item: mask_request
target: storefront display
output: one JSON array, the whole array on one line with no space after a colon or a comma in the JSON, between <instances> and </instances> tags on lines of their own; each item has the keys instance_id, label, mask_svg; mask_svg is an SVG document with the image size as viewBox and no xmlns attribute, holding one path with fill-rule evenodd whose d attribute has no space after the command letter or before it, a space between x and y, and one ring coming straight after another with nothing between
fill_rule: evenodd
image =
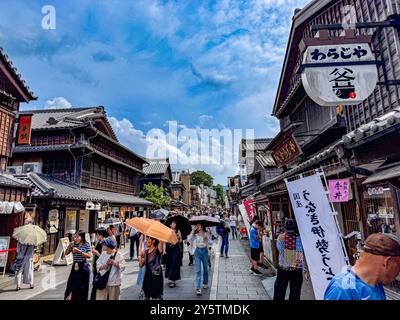
<instances>
[{"instance_id":1,"label":"storefront display","mask_svg":"<svg viewBox=\"0 0 400 320\"><path fill-rule=\"evenodd\" d=\"M376 186L368 186L364 192L365 208L367 216L368 230L369 234L382 232L383 233L396 233L395 221L394 212L395 212L393 203L391 190L389 185L380 185Z\"/></svg>"}]
</instances>

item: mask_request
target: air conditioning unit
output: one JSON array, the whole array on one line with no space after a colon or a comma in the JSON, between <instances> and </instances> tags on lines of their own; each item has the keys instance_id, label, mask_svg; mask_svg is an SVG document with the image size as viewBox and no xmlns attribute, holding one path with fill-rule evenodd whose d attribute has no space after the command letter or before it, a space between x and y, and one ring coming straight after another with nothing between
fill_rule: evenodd
<instances>
[{"instance_id":1,"label":"air conditioning unit","mask_svg":"<svg viewBox=\"0 0 400 320\"><path fill-rule=\"evenodd\" d=\"M7 169L7 173L14 175L18 175L22 174L23 167L21 166L8 166Z\"/></svg>"},{"instance_id":2,"label":"air conditioning unit","mask_svg":"<svg viewBox=\"0 0 400 320\"><path fill-rule=\"evenodd\" d=\"M36 173L42 173L42 163L37 162L33 162L31 163L27 163L23 164L22 172L25 173L33 172Z\"/></svg>"}]
</instances>

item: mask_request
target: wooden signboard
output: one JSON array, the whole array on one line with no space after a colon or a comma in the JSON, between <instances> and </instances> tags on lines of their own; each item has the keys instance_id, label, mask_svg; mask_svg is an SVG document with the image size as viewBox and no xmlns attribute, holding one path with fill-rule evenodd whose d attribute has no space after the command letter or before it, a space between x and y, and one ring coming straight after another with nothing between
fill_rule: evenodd
<instances>
[{"instance_id":1,"label":"wooden signboard","mask_svg":"<svg viewBox=\"0 0 400 320\"><path fill-rule=\"evenodd\" d=\"M67 238L61 238L59 241L56 252L53 259L52 265L69 265L73 263L73 254L71 253L67 255L65 254L69 244L69 239Z\"/></svg>"},{"instance_id":2,"label":"wooden signboard","mask_svg":"<svg viewBox=\"0 0 400 320\"><path fill-rule=\"evenodd\" d=\"M20 145L27 145L31 143L31 133L32 119L32 115L21 115L19 118L18 130L17 137L17 144Z\"/></svg>"},{"instance_id":3,"label":"wooden signboard","mask_svg":"<svg viewBox=\"0 0 400 320\"><path fill-rule=\"evenodd\" d=\"M3 268L3 277L4 277L7 264L8 257L8 253L10 242L10 237L0 237L0 268Z\"/></svg>"},{"instance_id":4,"label":"wooden signboard","mask_svg":"<svg viewBox=\"0 0 400 320\"><path fill-rule=\"evenodd\" d=\"M302 152L297 142L292 133L288 132L282 135L272 148L272 155L276 164L279 168L293 161L302 154Z\"/></svg>"}]
</instances>

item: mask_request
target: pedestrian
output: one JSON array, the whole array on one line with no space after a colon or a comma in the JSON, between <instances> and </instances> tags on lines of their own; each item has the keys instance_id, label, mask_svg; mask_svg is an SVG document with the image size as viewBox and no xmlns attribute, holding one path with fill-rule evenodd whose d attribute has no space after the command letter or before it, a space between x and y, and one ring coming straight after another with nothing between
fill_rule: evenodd
<instances>
[{"instance_id":1,"label":"pedestrian","mask_svg":"<svg viewBox=\"0 0 400 320\"><path fill-rule=\"evenodd\" d=\"M224 220L221 220L220 224L217 228L217 232L220 237L221 235L222 240L220 250L220 257L223 257L228 258L229 242L229 235L230 229L229 227Z\"/></svg>"},{"instance_id":2,"label":"pedestrian","mask_svg":"<svg viewBox=\"0 0 400 320\"><path fill-rule=\"evenodd\" d=\"M112 238L117 244L118 245L118 243L116 235L116 229L115 225L112 224L107 227L107 229L108 237ZM116 247L118 248L118 246Z\"/></svg>"},{"instance_id":3,"label":"pedestrian","mask_svg":"<svg viewBox=\"0 0 400 320\"><path fill-rule=\"evenodd\" d=\"M163 288L164 286L162 269L161 264L161 257L164 252L164 243L156 239L147 236L146 246L147 244L147 250L143 251L140 255L139 266L141 267L145 266L145 272L142 289L143 289L145 299L148 300L152 299L157 300L163 300Z\"/></svg>"},{"instance_id":4,"label":"pedestrian","mask_svg":"<svg viewBox=\"0 0 400 320\"><path fill-rule=\"evenodd\" d=\"M96 230L96 235L97 241L96 246L92 246L93 262L92 268L93 274L93 280L96 276L97 272L97 267L96 263L100 256L103 250L103 243L106 238L107 238L108 234L105 228L100 228ZM91 296L90 300L96 300L96 290L92 288Z\"/></svg>"},{"instance_id":5,"label":"pedestrian","mask_svg":"<svg viewBox=\"0 0 400 320\"><path fill-rule=\"evenodd\" d=\"M331 281L328 286L325 293L325 300L386 300L386 294L383 286L392 283L400 273L400 238L393 234L376 233L369 236L365 241L363 251L353 267L336 275Z\"/></svg>"},{"instance_id":6,"label":"pedestrian","mask_svg":"<svg viewBox=\"0 0 400 320\"><path fill-rule=\"evenodd\" d=\"M286 291L289 284L290 286L290 291L289 300L296 301L300 300L301 294L301 289L303 281L303 272L305 272L304 263L304 257L302 244L296 222L292 219L288 219L285 224L283 233L278 236L277 243L276 245L279 253L279 258L277 276L274 287L274 300L285 300Z\"/></svg>"},{"instance_id":7,"label":"pedestrian","mask_svg":"<svg viewBox=\"0 0 400 320\"><path fill-rule=\"evenodd\" d=\"M139 252L143 252L147 250L147 238L144 234L140 234L139 239ZM139 286L142 286L145 272L146 266L145 268L145 265L141 267L139 265L139 270L137 279L137 283L135 283ZM138 255L138 260L140 261L139 257Z\"/></svg>"},{"instance_id":8,"label":"pedestrian","mask_svg":"<svg viewBox=\"0 0 400 320\"><path fill-rule=\"evenodd\" d=\"M140 235L136 229L130 226L129 231L130 250L130 260L132 260L134 259L135 251L135 246L136 248L136 258L138 258L139 252L139 239Z\"/></svg>"},{"instance_id":9,"label":"pedestrian","mask_svg":"<svg viewBox=\"0 0 400 320\"><path fill-rule=\"evenodd\" d=\"M232 239L236 239L238 238L237 231L237 222L238 222L237 218L233 213L231 216L230 214L229 221L230 221L229 224L231 229L232 235Z\"/></svg>"},{"instance_id":10,"label":"pedestrian","mask_svg":"<svg viewBox=\"0 0 400 320\"><path fill-rule=\"evenodd\" d=\"M104 249L97 261L97 269L101 276L104 276L109 271L108 278L106 288L96 291L96 300L120 300L120 290L122 278L122 273L125 268L125 261L123 256L120 251L117 251L115 242L110 239L106 239L104 242Z\"/></svg>"},{"instance_id":11,"label":"pedestrian","mask_svg":"<svg viewBox=\"0 0 400 320\"><path fill-rule=\"evenodd\" d=\"M68 279L66 290L64 296L64 300L79 300L81 301L88 300L89 281L90 275L90 267L86 260L92 258L91 245L86 241L85 236L86 235L84 231L80 230L75 234L73 239L67 249L65 254L67 255L72 252L73 256L73 262L71 272Z\"/></svg>"},{"instance_id":12,"label":"pedestrian","mask_svg":"<svg viewBox=\"0 0 400 320\"><path fill-rule=\"evenodd\" d=\"M249 232L250 236L249 242L250 246L251 256L251 267L250 272L255 275L263 275L261 274L263 273L258 270L258 263L260 255L260 250L262 250L261 241L260 243L259 234L259 229L262 228L262 222L258 221L252 225Z\"/></svg>"},{"instance_id":13,"label":"pedestrian","mask_svg":"<svg viewBox=\"0 0 400 320\"><path fill-rule=\"evenodd\" d=\"M209 258L208 251L208 247L210 239L210 234L205 231L205 227L201 224L197 224L190 235L188 237L188 241L190 241L195 249L195 259L196 281L196 295L202 295L201 284L201 269L203 266L203 289L208 289L208 262Z\"/></svg>"},{"instance_id":14,"label":"pedestrian","mask_svg":"<svg viewBox=\"0 0 400 320\"><path fill-rule=\"evenodd\" d=\"M172 221L169 227L174 230L177 236L178 241L175 245L167 243L166 246L166 261L165 278L169 279L170 281L168 284L170 288L174 288L176 285L176 281L181 279L180 271L181 265L182 250L181 247L182 239L181 232L176 229L177 226L175 221Z\"/></svg>"},{"instance_id":15,"label":"pedestrian","mask_svg":"<svg viewBox=\"0 0 400 320\"><path fill-rule=\"evenodd\" d=\"M17 254L16 259L22 261L18 266L18 270L15 270L15 275L16 291L19 291L21 287L21 281L25 284L30 285L30 289L34 289L34 257L35 245L28 245L18 242L17 247Z\"/></svg>"}]
</instances>

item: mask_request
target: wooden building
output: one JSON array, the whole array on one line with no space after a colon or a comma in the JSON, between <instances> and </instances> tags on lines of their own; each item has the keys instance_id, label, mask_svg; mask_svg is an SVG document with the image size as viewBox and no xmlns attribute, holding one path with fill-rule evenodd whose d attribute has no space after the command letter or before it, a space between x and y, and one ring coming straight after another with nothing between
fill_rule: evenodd
<instances>
[{"instance_id":1,"label":"wooden building","mask_svg":"<svg viewBox=\"0 0 400 320\"><path fill-rule=\"evenodd\" d=\"M14 208L14 203L25 203L29 190L30 186L22 181L16 179L11 175L4 173L11 154L15 125L15 121L16 113L19 109L21 103L27 103L36 99L30 90L1 47L0 49L0 236L11 236L14 228L23 224L25 219L24 212L20 210L16 211ZM14 258L15 253L11 252L8 257L8 263ZM15 240L11 239L10 247L15 248L16 244Z\"/></svg>"},{"instance_id":2,"label":"wooden building","mask_svg":"<svg viewBox=\"0 0 400 320\"><path fill-rule=\"evenodd\" d=\"M316 104L308 97L302 84L301 76L296 72L302 63L301 41L316 36L312 29L317 25L329 25L353 22L367 22L400 21L400 5L398 1L385 0L358 1L354 0L313 0L303 9L295 12L273 111L273 115L280 120L280 132L266 149L272 152L275 161L284 171L281 175L262 184L261 189L268 198L269 204L269 222L272 232L272 242L281 230L281 222L284 217L294 217L289 201L284 179L302 173L322 167L328 179L347 178L351 180L351 194L349 202L335 204L335 209L338 213L341 230L344 235L360 230L364 238L374 232L392 232L400 235L399 177L400 149L396 147L399 143L400 103L400 87L393 85L386 86L378 84L373 94L361 104L354 106L323 107ZM380 58L385 61L388 80L400 80L400 39L398 27L391 26L383 28L357 28L357 35L373 35L372 50L381 50ZM356 249L356 243L354 239L346 244L351 261ZM387 288L389 293L400 292L399 282L397 281ZM344 30L330 30L331 36L340 36ZM379 67L379 82L385 82L383 69Z\"/></svg>"},{"instance_id":3,"label":"wooden building","mask_svg":"<svg viewBox=\"0 0 400 320\"><path fill-rule=\"evenodd\" d=\"M151 183L160 187L162 187L166 190L168 190L172 180L172 175L171 166L168 158L166 159L147 159L149 165L144 165L143 169L144 175L140 180L140 190L142 190L144 185L148 183Z\"/></svg>"},{"instance_id":4,"label":"wooden building","mask_svg":"<svg viewBox=\"0 0 400 320\"><path fill-rule=\"evenodd\" d=\"M128 217L131 213L136 212L142 214L151 207L152 203L138 197L139 193L140 179L144 175L143 166L147 161L120 143L107 119L103 106L93 108L81 108L25 111L19 113L19 118L27 114L32 114L32 135L30 144L15 146L9 170L14 170L16 174L21 174L20 178L31 183L33 187L31 202L36 208L36 222L48 231L49 239L43 250L44 255L54 253L59 239L80 229L93 233L99 222L108 216Z\"/></svg>"}]
</instances>

